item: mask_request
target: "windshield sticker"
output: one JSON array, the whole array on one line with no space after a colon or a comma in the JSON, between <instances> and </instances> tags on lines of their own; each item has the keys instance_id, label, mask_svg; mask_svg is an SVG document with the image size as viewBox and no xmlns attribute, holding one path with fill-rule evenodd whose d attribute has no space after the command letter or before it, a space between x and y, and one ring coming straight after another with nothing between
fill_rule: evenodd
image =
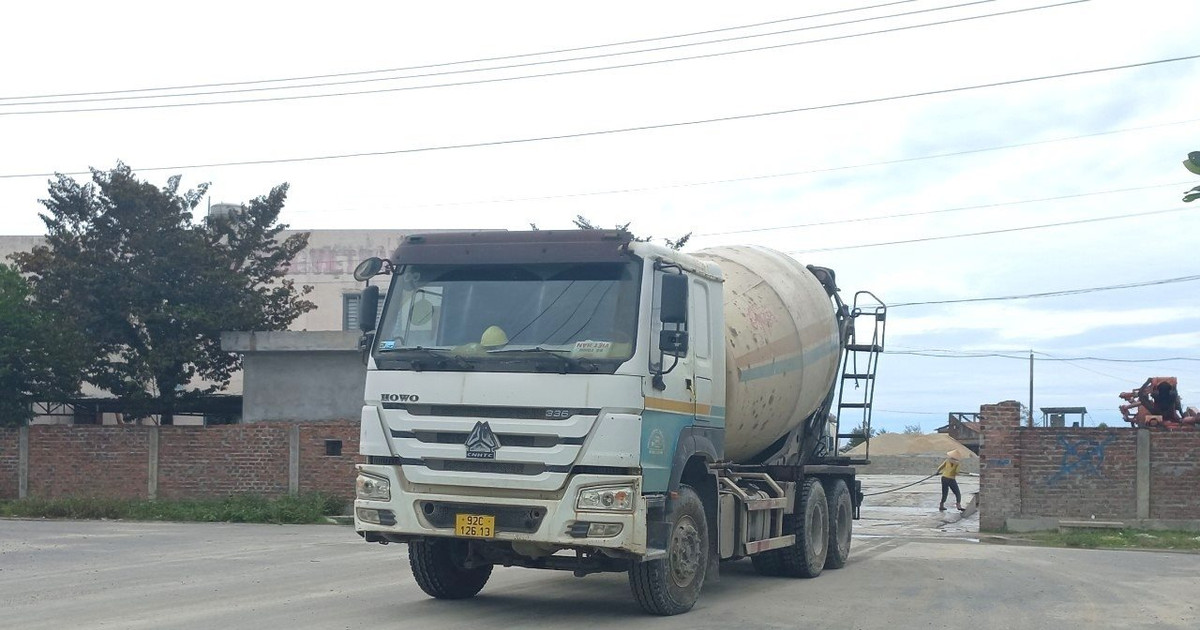
<instances>
[{"instance_id":1,"label":"windshield sticker","mask_svg":"<svg viewBox=\"0 0 1200 630\"><path fill-rule=\"evenodd\" d=\"M612 346L612 342L604 341L583 340L575 342L572 352L573 355L594 356L607 356Z\"/></svg>"},{"instance_id":2,"label":"windshield sticker","mask_svg":"<svg viewBox=\"0 0 1200 630\"><path fill-rule=\"evenodd\" d=\"M382 341L379 345L379 350L393 350L396 344L394 340L389 340L387 341Z\"/></svg>"}]
</instances>

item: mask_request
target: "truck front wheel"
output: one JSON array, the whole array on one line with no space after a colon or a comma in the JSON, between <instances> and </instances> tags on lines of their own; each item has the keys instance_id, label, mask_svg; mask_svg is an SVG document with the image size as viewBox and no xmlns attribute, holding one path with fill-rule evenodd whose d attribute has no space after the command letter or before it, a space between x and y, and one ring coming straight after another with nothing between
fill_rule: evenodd
<instances>
[{"instance_id":1,"label":"truck front wheel","mask_svg":"<svg viewBox=\"0 0 1200 630\"><path fill-rule=\"evenodd\" d=\"M646 612L658 615L676 615L690 610L698 599L706 575L709 549L707 524L703 504L696 492L689 486L680 486L677 499L672 501L668 521L671 525L666 558L636 563L629 570L629 582L635 599Z\"/></svg>"},{"instance_id":2,"label":"truck front wheel","mask_svg":"<svg viewBox=\"0 0 1200 630\"><path fill-rule=\"evenodd\" d=\"M417 583L426 594L439 599L463 599L472 597L478 593L488 581L493 569L492 565L466 568L465 562L469 552L469 545L467 541L447 538L433 538L409 543L409 557L411 570Z\"/></svg>"}]
</instances>

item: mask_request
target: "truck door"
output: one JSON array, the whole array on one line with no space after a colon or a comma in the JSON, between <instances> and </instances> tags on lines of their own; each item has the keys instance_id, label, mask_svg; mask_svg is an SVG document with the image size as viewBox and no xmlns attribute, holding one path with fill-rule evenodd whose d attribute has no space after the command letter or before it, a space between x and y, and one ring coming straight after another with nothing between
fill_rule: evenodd
<instances>
[{"instance_id":1,"label":"truck door","mask_svg":"<svg viewBox=\"0 0 1200 630\"><path fill-rule=\"evenodd\" d=\"M694 317L694 297L690 293L690 279L676 269L657 270L654 275L654 299L651 317L651 337L650 370L651 376L646 389L647 407L671 413L677 416L686 415L689 425L696 417L696 391L693 353L691 349L689 321ZM664 285L673 283L676 287L667 289L667 293L679 294L681 285L687 301L681 312L683 321L663 321ZM665 352L660 348L665 333L684 333L689 336L686 348L676 354ZM668 294L668 311L674 299ZM681 319L668 313L666 319Z\"/></svg>"},{"instance_id":2,"label":"truck door","mask_svg":"<svg viewBox=\"0 0 1200 630\"><path fill-rule=\"evenodd\" d=\"M723 416L719 409L715 409L714 382L712 312L713 307L709 285L703 278L693 278L689 292L689 328L690 361L693 380L691 389L694 406L694 415L699 426L711 426Z\"/></svg>"},{"instance_id":3,"label":"truck door","mask_svg":"<svg viewBox=\"0 0 1200 630\"><path fill-rule=\"evenodd\" d=\"M697 406L694 361L690 347L672 353L662 351L663 341L682 340L691 316L689 278L676 267L653 270L652 305L648 330L649 361L648 374L643 386L644 399L642 452L643 492L665 492L668 488L676 451L681 435L695 424ZM668 313L664 313L664 286L667 294ZM679 302L681 296L685 296L687 301Z\"/></svg>"}]
</instances>

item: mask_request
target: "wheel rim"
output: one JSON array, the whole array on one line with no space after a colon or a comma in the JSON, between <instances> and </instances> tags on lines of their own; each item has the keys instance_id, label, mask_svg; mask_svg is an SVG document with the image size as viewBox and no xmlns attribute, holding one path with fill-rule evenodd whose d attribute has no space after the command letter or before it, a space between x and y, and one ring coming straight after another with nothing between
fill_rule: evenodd
<instances>
[{"instance_id":1,"label":"wheel rim","mask_svg":"<svg viewBox=\"0 0 1200 630\"><path fill-rule=\"evenodd\" d=\"M672 581L679 587L688 587L696 577L702 560L702 553L700 535L695 522L690 516L685 516L677 523L673 532L669 557L669 568Z\"/></svg>"},{"instance_id":2,"label":"wheel rim","mask_svg":"<svg viewBox=\"0 0 1200 630\"><path fill-rule=\"evenodd\" d=\"M810 510L806 531L810 539L809 544L814 556L823 558L828 538L828 526L827 511L822 509L821 503L812 502L814 509Z\"/></svg>"},{"instance_id":3,"label":"wheel rim","mask_svg":"<svg viewBox=\"0 0 1200 630\"><path fill-rule=\"evenodd\" d=\"M836 532L839 545L846 546L849 542L851 534L851 529L850 524L852 519L851 510L848 502L839 502L837 509L837 525L838 531Z\"/></svg>"}]
</instances>

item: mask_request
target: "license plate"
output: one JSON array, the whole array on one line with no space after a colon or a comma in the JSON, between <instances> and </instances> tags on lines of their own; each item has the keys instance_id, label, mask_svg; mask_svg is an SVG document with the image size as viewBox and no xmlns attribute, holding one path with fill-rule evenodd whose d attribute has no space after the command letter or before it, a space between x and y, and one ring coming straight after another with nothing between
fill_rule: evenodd
<instances>
[{"instance_id":1,"label":"license plate","mask_svg":"<svg viewBox=\"0 0 1200 630\"><path fill-rule=\"evenodd\" d=\"M495 535L495 517L490 515L484 515L464 514L460 513L456 514L455 529L456 535L464 537L481 538L493 538Z\"/></svg>"}]
</instances>

